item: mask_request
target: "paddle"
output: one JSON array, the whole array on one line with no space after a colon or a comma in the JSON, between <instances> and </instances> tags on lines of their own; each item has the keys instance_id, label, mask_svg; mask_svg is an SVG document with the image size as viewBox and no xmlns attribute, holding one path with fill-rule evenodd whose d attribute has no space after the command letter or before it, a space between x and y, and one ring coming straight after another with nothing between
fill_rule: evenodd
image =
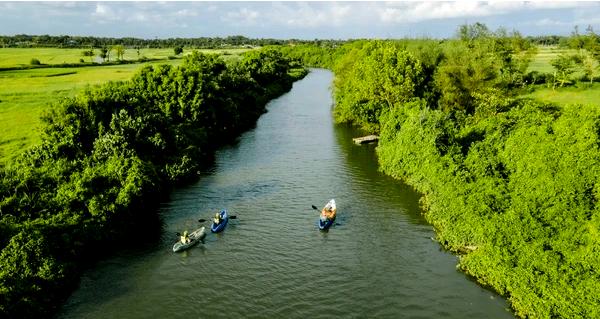
<instances>
[{"instance_id":1,"label":"paddle","mask_svg":"<svg viewBox=\"0 0 600 319\"><path fill-rule=\"evenodd\" d=\"M313 209L319 211L317 212L321 213L321 209L320 211L315 205L311 205Z\"/></svg>"},{"instance_id":2,"label":"paddle","mask_svg":"<svg viewBox=\"0 0 600 319\"><path fill-rule=\"evenodd\" d=\"M237 219L237 216L235 215L231 215L233 216L228 216L229 219ZM200 222L200 223L208 221L207 219L199 219L198 222Z\"/></svg>"}]
</instances>

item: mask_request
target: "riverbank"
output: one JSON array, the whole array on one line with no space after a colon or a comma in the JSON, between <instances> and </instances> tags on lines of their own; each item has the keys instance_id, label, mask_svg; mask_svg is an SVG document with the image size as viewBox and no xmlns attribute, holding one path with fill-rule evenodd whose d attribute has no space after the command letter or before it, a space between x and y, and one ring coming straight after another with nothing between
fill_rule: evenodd
<instances>
[{"instance_id":1,"label":"riverbank","mask_svg":"<svg viewBox=\"0 0 600 319\"><path fill-rule=\"evenodd\" d=\"M0 316L32 318L53 313L75 285L84 265L96 261L95 248L100 247L108 251L122 242L156 233L151 230L137 228L140 220L156 220L156 201L175 184L197 178L201 160L254 125L269 100L289 90L294 81L304 76L307 72L295 72L291 77L289 61L273 51L249 52L236 66L228 66L221 58L195 53L185 58L181 66L162 65L145 67L128 82L113 82L81 92L77 97L64 100L47 116L41 143L10 163L0 171L0 241L1 245L0 280L1 284Z\"/></svg>"},{"instance_id":2,"label":"riverbank","mask_svg":"<svg viewBox=\"0 0 600 319\"><path fill-rule=\"evenodd\" d=\"M517 316L536 318L561 317L598 317L600 298L594 293L598 288L600 239L596 230L600 228L600 208L597 204L600 175L600 156L597 124L600 114L597 108L574 106L559 106L511 97L520 77L518 57L527 57L526 52L519 52L502 36L492 36L439 43L430 40L400 41L357 41L338 49L333 69L335 73L335 114L337 121L355 124L380 136L377 152L380 167L386 174L405 181L422 193L426 219L435 227L438 241L446 248L460 255L459 268L482 284L507 297ZM506 50L513 50L513 59L503 59ZM329 55L328 50L320 50L322 54ZM517 36L512 43L520 43Z\"/></svg>"}]
</instances>

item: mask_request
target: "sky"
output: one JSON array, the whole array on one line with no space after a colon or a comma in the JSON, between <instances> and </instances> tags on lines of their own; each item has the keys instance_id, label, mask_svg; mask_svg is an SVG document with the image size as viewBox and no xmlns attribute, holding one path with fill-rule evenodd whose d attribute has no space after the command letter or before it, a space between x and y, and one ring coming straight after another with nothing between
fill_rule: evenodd
<instances>
[{"instance_id":1,"label":"sky","mask_svg":"<svg viewBox=\"0 0 600 319\"><path fill-rule=\"evenodd\" d=\"M302 39L402 38L413 37L447 38L454 36L458 26L467 23L482 22L494 30L500 27L518 31L524 35L569 35L577 24L582 33L590 25L600 31L600 1L573 2L547 1L479 1L463 0L459 1L328 2L298 2L294 1L272 2L173 2L169 1L153 2L10 2L0 1L0 35L28 34L33 35L69 35L115 37L133 37L146 39L184 37L219 37L241 35L252 38Z\"/></svg>"}]
</instances>

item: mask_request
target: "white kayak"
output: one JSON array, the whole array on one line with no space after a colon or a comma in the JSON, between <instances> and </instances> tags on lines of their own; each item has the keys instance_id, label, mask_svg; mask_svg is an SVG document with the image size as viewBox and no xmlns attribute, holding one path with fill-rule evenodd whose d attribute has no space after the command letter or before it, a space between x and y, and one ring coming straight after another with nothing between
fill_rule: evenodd
<instances>
[{"instance_id":1,"label":"white kayak","mask_svg":"<svg viewBox=\"0 0 600 319\"><path fill-rule=\"evenodd\" d=\"M193 246L199 242L197 241L203 240L206 235L205 228L204 226L192 232L189 236L188 236L190 240L189 242L184 244L180 241L176 242L173 247L173 252L177 252L182 251Z\"/></svg>"}]
</instances>

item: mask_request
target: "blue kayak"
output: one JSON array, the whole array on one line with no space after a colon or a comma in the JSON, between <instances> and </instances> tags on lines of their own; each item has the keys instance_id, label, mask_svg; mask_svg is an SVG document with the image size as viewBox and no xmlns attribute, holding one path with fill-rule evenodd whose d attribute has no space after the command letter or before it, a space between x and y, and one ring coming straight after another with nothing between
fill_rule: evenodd
<instances>
[{"instance_id":1,"label":"blue kayak","mask_svg":"<svg viewBox=\"0 0 600 319\"><path fill-rule=\"evenodd\" d=\"M319 224L318 226L320 230L326 230L332 225L335 220L335 217L334 217L330 219L324 219L326 220L319 219Z\"/></svg>"},{"instance_id":2,"label":"blue kayak","mask_svg":"<svg viewBox=\"0 0 600 319\"><path fill-rule=\"evenodd\" d=\"M215 233L223 231L227 224L229 218L226 209L223 209L220 213L219 212L221 221L217 224L213 221L212 225L211 226L211 232Z\"/></svg>"}]
</instances>

